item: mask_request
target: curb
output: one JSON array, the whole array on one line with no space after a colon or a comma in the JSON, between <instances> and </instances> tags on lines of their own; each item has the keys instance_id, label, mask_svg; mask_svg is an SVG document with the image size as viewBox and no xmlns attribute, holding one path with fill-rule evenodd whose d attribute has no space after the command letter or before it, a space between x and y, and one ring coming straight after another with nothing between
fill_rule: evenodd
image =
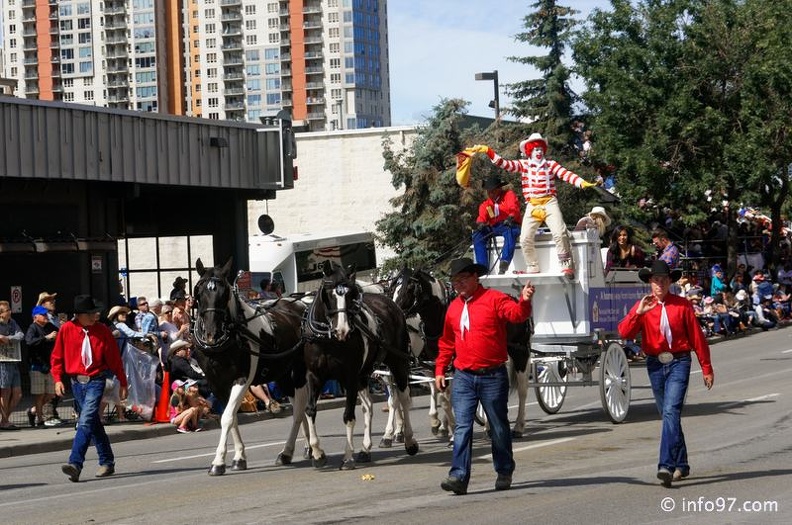
<instances>
[{"instance_id":1,"label":"curb","mask_svg":"<svg viewBox=\"0 0 792 525\"><path fill-rule=\"evenodd\" d=\"M71 450L74 434L74 427L70 424L55 428L33 429L25 429L15 432L3 432L0 437L12 436L18 436L18 443L0 445L0 458L7 458L35 454ZM115 443L166 436L176 435L175 427L169 423L115 423L104 426L112 443ZM236 414L240 425L272 419L291 418L291 406L276 416L264 411ZM318 402L317 411L326 410L345 406L345 398L329 399ZM208 430L221 428L218 420L207 420L204 427ZM36 436L41 440L35 441ZM55 438L51 437L54 432Z\"/></svg>"}]
</instances>

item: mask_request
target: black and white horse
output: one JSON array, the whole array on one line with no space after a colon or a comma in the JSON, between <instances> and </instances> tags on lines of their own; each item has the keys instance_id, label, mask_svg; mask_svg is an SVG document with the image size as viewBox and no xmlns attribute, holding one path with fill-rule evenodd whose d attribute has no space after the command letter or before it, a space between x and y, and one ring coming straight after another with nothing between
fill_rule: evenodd
<instances>
[{"instance_id":1,"label":"black and white horse","mask_svg":"<svg viewBox=\"0 0 792 525\"><path fill-rule=\"evenodd\" d=\"M197 310L193 331L197 360L204 372L212 391L225 406L221 419L220 440L208 475L215 476L225 474L228 433L232 436L235 452L231 466L232 470L245 470L247 466L245 447L238 428L237 413L248 387L254 382L278 381L287 393L293 393L293 425L285 446L278 458L278 463L290 464L300 424L304 422L304 412L307 400L305 384L305 371L302 353L301 321L306 308L304 303L291 299L280 299L265 307L256 308L239 299L230 281L231 259L222 267L206 268L198 258L196 265L200 278L193 289Z\"/></svg>"},{"instance_id":2,"label":"black and white horse","mask_svg":"<svg viewBox=\"0 0 792 525\"><path fill-rule=\"evenodd\" d=\"M371 457L371 436L372 402L368 389L369 379L376 365L381 363L388 367L394 384L392 395L396 409L403 412L406 451L411 455L417 453L419 446L413 435L409 414L411 403L409 387L409 353L404 315L390 298L381 294L364 294L356 283L354 270L347 272L340 266L328 262L323 263L324 278L305 318L303 336L305 343L304 357L307 370L309 442L314 465L321 466L325 464L325 455L321 448L315 425L316 405L323 383L329 379L337 379L346 390L346 402L343 416L347 440L341 469L354 469L356 461L367 462ZM355 407L359 395L364 418L363 447L355 459L353 439L355 422Z\"/></svg>"},{"instance_id":3,"label":"black and white horse","mask_svg":"<svg viewBox=\"0 0 792 525\"><path fill-rule=\"evenodd\" d=\"M410 346L414 359L418 362L423 374L427 376L427 385L430 390L430 402L429 415L432 434L447 436L452 433L455 422L450 402L450 388L443 392L437 391L434 381L434 363L438 354L438 342L442 333L446 310L449 302L449 294L445 284L423 269L403 268L391 282L388 293L405 314L410 336ZM391 410L392 418L399 416L395 411ZM438 407L442 410L444 417L440 418Z\"/></svg>"}]
</instances>

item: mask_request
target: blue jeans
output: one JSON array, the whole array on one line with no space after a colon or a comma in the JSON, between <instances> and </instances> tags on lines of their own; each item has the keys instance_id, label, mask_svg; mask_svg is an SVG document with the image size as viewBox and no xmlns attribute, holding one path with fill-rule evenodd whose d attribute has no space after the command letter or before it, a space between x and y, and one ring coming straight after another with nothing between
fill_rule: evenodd
<instances>
[{"instance_id":1,"label":"blue jeans","mask_svg":"<svg viewBox=\"0 0 792 525\"><path fill-rule=\"evenodd\" d=\"M502 236L504 240L500 259L504 262L512 262L517 240L519 239L521 228L519 225L509 227L502 223L499 223L494 226L475 231L472 238L474 247L475 262L489 267L489 260L487 248L488 241L495 236Z\"/></svg>"},{"instance_id":2,"label":"blue jeans","mask_svg":"<svg viewBox=\"0 0 792 525\"><path fill-rule=\"evenodd\" d=\"M688 456L683 432L681 426L681 414L688 385L692 358L688 355L674 360L664 365L656 358L652 356L647 356L647 369L657 408L662 417L662 427L658 468L666 468L672 472L676 469L680 469L684 473L689 472Z\"/></svg>"},{"instance_id":3,"label":"blue jeans","mask_svg":"<svg viewBox=\"0 0 792 525\"><path fill-rule=\"evenodd\" d=\"M103 373L94 377L88 382L84 384L73 379L71 383L72 391L79 413L75 437L73 441L72 448L69 458L69 463L73 464L82 469L86 453L92 439L95 444L100 465L114 465L114 456L109 439L102 424L99 411L101 399L105 388L105 379L113 375L108 373Z\"/></svg>"},{"instance_id":4,"label":"blue jeans","mask_svg":"<svg viewBox=\"0 0 792 525\"><path fill-rule=\"evenodd\" d=\"M466 486L469 482L471 470L474 415L480 401L490 425L493 462L495 471L500 474L511 475L515 468L512 447L512 441L508 417L508 399L509 387L506 367L502 366L495 371L484 375L475 375L457 369L452 382L452 406L456 419L456 426L454 432L453 455L452 464L449 475L460 479Z\"/></svg>"}]
</instances>

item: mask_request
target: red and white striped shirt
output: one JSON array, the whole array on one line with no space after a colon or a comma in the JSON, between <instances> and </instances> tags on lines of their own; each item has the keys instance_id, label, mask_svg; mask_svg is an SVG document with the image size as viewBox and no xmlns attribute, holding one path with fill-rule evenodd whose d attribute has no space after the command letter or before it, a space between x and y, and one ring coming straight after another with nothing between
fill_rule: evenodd
<instances>
[{"instance_id":1,"label":"red and white striped shirt","mask_svg":"<svg viewBox=\"0 0 792 525\"><path fill-rule=\"evenodd\" d=\"M527 201L532 198L536 198L556 195L555 177L581 189L584 180L572 171L566 169L555 161L545 159L538 163L530 159L510 160L504 159L495 152L490 161L497 166L509 172L516 173L521 173L521 181L523 197Z\"/></svg>"}]
</instances>

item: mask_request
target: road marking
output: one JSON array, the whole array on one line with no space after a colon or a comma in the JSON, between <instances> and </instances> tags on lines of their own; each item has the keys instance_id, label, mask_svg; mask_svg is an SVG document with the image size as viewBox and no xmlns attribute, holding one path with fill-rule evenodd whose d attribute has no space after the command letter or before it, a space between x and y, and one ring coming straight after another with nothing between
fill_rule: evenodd
<instances>
[{"instance_id":1,"label":"road marking","mask_svg":"<svg viewBox=\"0 0 792 525\"><path fill-rule=\"evenodd\" d=\"M792 353L792 349L791 349L781 352L783 354Z\"/></svg>"},{"instance_id":2,"label":"road marking","mask_svg":"<svg viewBox=\"0 0 792 525\"><path fill-rule=\"evenodd\" d=\"M573 438L561 438L549 441L532 444L527 446L514 449L513 450L514 453L532 449L555 445L566 442L574 440L578 438ZM491 459L493 454L487 454L482 456L478 456L477 459Z\"/></svg>"},{"instance_id":3,"label":"road marking","mask_svg":"<svg viewBox=\"0 0 792 525\"><path fill-rule=\"evenodd\" d=\"M780 393L774 393L747 399L732 402L724 404L723 406L726 407L737 405L741 405L747 403L752 403L762 401L776 397L780 396Z\"/></svg>"},{"instance_id":4,"label":"road marking","mask_svg":"<svg viewBox=\"0 0 792 525\"><path fill-rule=\"evenodd\" d=\"M157 460L152 462L154 464L166 463L179 461L192 459L204 457L211 457L215 456L215 453L208 453L204 454L201 454L171 458L161 460ZM248 450L282 445L286 443L282 441L280 442L276 442L250 446L246 446L245 449Z\"/></svg>"}]
</instances>

